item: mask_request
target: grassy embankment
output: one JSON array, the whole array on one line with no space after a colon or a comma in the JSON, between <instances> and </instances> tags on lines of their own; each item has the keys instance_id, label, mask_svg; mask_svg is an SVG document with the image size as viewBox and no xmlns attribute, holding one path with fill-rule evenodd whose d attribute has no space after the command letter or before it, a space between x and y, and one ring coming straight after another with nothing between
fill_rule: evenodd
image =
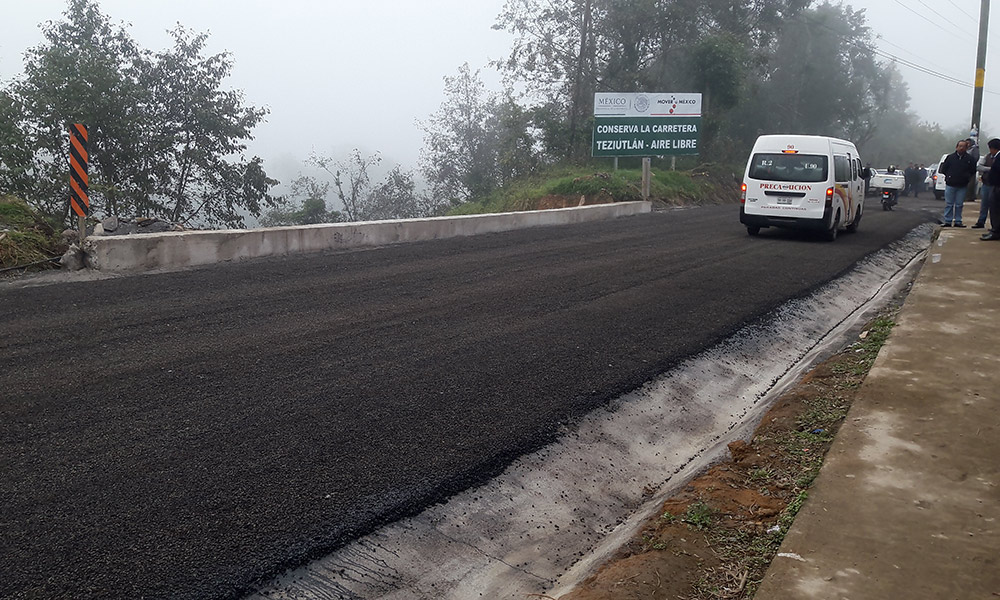
<instances>
[{"instance_id":1,"label":"grassy embankment","mask_svg":"<svg viewBox=\"0 0 1000 600\"><path fill-rule=\"evenodd\" d=\"M448 215L463 215L557 208L604 203L641 200L641 169L626 169L601 171L594 167L560 167L512 182L479 201L468 202L450 209ZM650 197L654 202L670 205L710 204L736 200L738 196L728 169L704 167L688 171L663 169L654 166L652 170Z\"/></svg>"},{"instance_id":2,"label":"grassy embankment","mask_svg":"<svg viewBox=\"0 0 1000 600\"><path fill-rule=\"evenodd\" d=\"M0 270L31 265L37 268L55 267L53 263L41 262L61 255L66 249L55 225L29 207L24 201L12 196L0 196Z\"/></svg>"}]
</instances>

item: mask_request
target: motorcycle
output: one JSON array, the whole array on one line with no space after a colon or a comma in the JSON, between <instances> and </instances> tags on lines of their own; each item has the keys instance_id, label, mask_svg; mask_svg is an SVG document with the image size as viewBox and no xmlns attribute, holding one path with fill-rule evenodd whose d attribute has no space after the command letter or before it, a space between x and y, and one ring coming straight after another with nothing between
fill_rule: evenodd
<instances>
[{"instance_id":1,"label":"motorcycle","mask_svg":"<svg viewBox=\"0 0 1000 600\"><path fill-rule=\"evenodd\" d=\"M887 211L891 211L898 201L898 190L894 189L884 188L882 189L881 200L883 210Z\"/></svg>"}]
</instances>

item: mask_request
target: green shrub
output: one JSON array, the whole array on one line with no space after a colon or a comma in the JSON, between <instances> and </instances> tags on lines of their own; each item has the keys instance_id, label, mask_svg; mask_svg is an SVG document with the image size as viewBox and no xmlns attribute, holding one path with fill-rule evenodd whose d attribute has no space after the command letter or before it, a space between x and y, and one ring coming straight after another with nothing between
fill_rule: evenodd
<instances>
[{"instance_id":1,"label":"green shrub","mask_svg":"<svg viewBox=\"0 0 1000 600\"><path fill-rule=\"evenodd\" d=\"M61 255L66 248L57 234L55 227L43 217L34 212L23 200L10 196L1 196L0 201L0 268L15 267L38 262Z\"/></svg>"}]
</instances>

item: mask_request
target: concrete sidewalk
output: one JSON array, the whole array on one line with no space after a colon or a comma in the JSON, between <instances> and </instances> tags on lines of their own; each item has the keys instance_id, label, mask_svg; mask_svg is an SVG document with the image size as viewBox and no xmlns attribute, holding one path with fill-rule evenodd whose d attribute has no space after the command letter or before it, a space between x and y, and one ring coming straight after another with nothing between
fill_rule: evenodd
<instances>
[{"instance_id":1,"label":"concrete sidewalk","mask_svg":"<svg viewBox=\"0 0 1000 600\"><path fill-rule=\"evenodd\" d=\"M759 600L779 599L884 600L894 598L948 600L1000 598L1000 242L981 242L981 229L942 229L929 254L889 339L879 355L833 445L806 504L797 517L755 598Z\"/></svg>"}]
</instances>

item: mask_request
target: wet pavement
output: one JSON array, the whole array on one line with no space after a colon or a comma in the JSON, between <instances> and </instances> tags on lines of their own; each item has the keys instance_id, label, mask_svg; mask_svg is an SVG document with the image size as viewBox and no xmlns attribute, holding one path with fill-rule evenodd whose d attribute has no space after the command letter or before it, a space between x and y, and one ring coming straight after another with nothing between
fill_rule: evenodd
<instances>
[{"instance_id":1,"label":"wet pavement","mask_svg":"<svg viewBox=\"0 0 1000 600\"><path fill-rule=\"evenodd\" d=\"M756 595L760 599L816 600L957 599L1000 597L1000 308L1000 243L979 241L983 229L941 229L899 317L898 322L861 389L816 482ZM975 214L977 205L968 204L965 212Z\"/></svg>"}]
</instances>

